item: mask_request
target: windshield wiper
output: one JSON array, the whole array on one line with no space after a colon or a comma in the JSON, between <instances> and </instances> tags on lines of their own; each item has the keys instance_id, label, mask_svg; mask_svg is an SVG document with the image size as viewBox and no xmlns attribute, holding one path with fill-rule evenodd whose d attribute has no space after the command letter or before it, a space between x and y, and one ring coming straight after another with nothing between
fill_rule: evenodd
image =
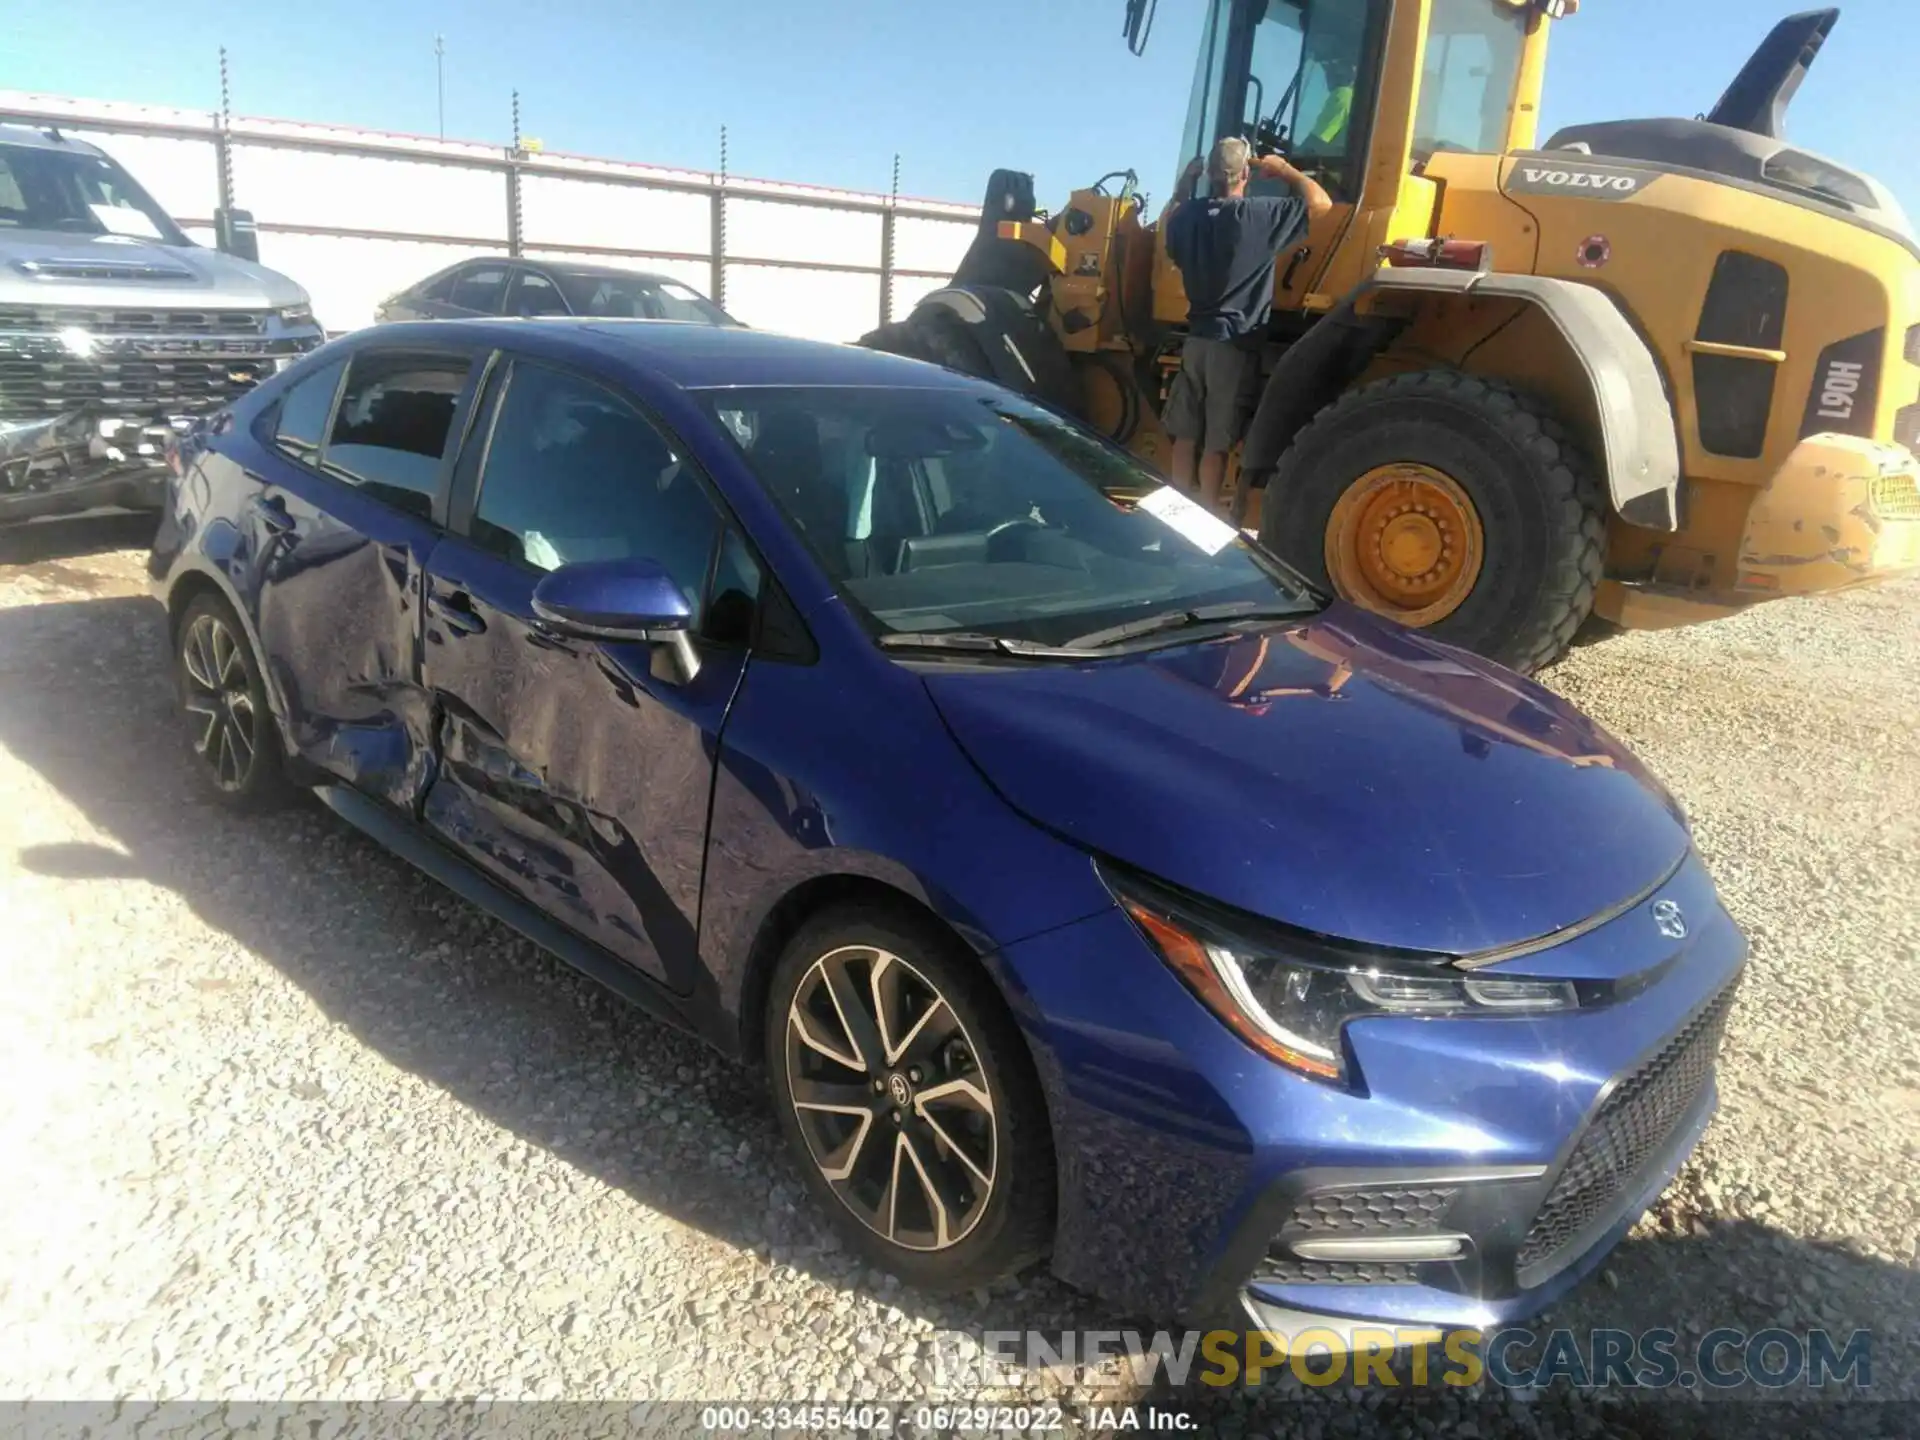
<instances>
[{"instance_id":1,"label":"windshield wiper","mask_svg":"<svg viewBox=\"0 0 1920 1440\"><path fill-rule=\"evenodd\" d=\"M1081 658L1087 653L1075 646L1051 646L1038 642L997 636L971 631L942 631L938 632L895 632L880 636L878 642L884 649L914 649L989 653L1045 658Z\"/></svg>"},{"instance_id":2,"label":"windshield wiper","mask_svg":"<svg viewBox=\"0 0 1920 1440\"><path fill-rule=\"evenodd\" d=\"M1263 602L1238 602L1169 612L1110 627L1072 638L1067 644L1074 649L1097 649L1165 631L1237 621L1266 621L1292 619L1312 613L1312 607L1301 604L1278 606Z\"/></svg>"}]
</instances>

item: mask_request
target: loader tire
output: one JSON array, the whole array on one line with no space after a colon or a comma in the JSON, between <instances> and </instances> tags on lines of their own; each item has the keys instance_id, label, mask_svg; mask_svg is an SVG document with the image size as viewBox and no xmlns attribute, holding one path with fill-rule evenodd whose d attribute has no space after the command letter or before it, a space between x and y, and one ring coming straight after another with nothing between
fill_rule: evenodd
<instances>
[{"instance_id":1,"label":"loader tire","mask_svg":"<svg viewBox=\"0 0 1920 1440\"><path fill-rule=\"evenodd\" d=\"M969 376L986 379L1070 414L1082 414L1083 400L1078 372L1049 322L1035 311L1029 299L1011 291L988 286L952 287L942 293L971 313L971 319L937 299L923 302L903 322L886 325L862 338L861 346L928 361Z\"/></svg>"},{"instance_id":2,"label":"loader tire","mask_svg":"<svg viewBox=\"0 0 1920 1440\"><path fill-rule=\"evenodd\" d=\"M1579 444L1544 403L1501 382L1447 369L1395 376L1350 392L1324 410L1296 438L1277 466L1263 503L1261 541L1311 578L1349 601L1525 673L1537 671L1562 657L1592 610L1603 568L1606 512L1601 479Z\"/></svg>"},{"instance_id":3,"label":"loader tire","mask_svg":"<svg viewBox=\"0 0 1920 1440\"><path fill-rule=\"evenodd\" d=\"M888 325L863 337L859 343L863 347L933 363L963 374L989 379L995 378L993 369L961 320L948 310L932 307L914 311L905 321Z\"/></svg>"}]
</instances>

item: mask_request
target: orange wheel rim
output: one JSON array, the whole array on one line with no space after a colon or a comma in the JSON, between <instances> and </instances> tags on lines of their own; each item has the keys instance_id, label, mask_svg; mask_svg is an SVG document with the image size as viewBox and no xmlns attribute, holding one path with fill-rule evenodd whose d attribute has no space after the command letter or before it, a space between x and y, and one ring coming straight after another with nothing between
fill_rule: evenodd
<instances>
[{"instance_id":1,"label":"orange wheel rim","mask_svg":"<svg viewBox=\"0 0 1920 1440\"><path fill-rule=\"evenodd\" d=\"M1477 584L1484 560L1484 532L1475 506L1459 484L1441 471L1423 464L1403 463L1377 467L1358 478L1339 499L1328 522L1325 545L1326 569L1336 590L1349 601L1410 626L1432 626L1456 611Z\"/></svg>"}]
</instances>

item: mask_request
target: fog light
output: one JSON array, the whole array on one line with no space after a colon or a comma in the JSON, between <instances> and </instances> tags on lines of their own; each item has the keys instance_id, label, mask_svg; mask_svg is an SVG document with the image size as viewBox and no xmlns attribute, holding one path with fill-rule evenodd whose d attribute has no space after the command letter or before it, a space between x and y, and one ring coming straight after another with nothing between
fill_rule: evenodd
<instances>
[{"instance_id":1,"label":"fog light","mask_svg":"<svg viewBox=\"0 0 1920 1440\"><path fill-rule=\"evenodd\" d=\"M1425 1262L1455 1259L1465 1253L1467 1237L1458 1233L1420 1236L1323 1237L1290 1241L1287 1247L1301 1259L1327 1261Z\"/></svg>"}]
</instances>

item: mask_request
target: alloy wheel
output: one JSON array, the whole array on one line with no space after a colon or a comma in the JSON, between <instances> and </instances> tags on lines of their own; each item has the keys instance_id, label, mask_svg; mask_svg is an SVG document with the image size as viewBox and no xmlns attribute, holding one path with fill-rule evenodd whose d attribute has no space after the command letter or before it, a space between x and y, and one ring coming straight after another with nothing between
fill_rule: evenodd
<instances>
[{"instance_id":1,"label":"alloy wheel","mask_svg":"<svg viewBox=\"0 0 1920 1440\"><path fill-rule=\"evenodd\" d=\"M869 946L847 946L816 959L801 979L788 1010L785 1047L789 1096L812 1160L833 1192L867 1227L892 1244L918 1251L943 1251L967 1237L985 1213L996 1182L999 1142L993 1081L981 1067L975 1046L956 1010L927 977L895 953Z\"/></svg>"},{"instance_id":2,"label":"alloy wheel","mask_svg":"<svg viewBox=\"0 0 1920 1440\"><path fill-rule=\"evenodd\" d=\"M219 789L239 793L247 784L258 748L258 716L242 644L225 621L212 614L200 614L193 619L182 642L181 657L185 685L184 706L195 751L207 764Z\"/></svg>"}]
</instances>

